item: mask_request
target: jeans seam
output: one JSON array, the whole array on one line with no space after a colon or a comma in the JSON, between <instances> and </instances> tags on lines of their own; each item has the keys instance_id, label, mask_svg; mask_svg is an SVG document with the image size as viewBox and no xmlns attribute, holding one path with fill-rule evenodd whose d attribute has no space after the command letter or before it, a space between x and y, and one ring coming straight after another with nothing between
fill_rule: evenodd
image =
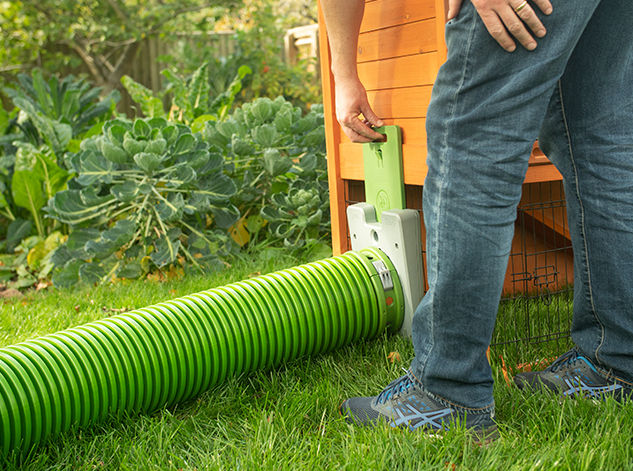
<instances>
[{"instance_id":1,"label":"jeans seam","mask_svg":"<svg viewBox=\"0 0 633 471\"><path fill-rule=\"evenodd\" d=\"M434 237L434 245L433 252L435 263L436 283L439 278L440 268L437 262L439 259L439 233L440 231L439 222L442 209L442 197L448 185L447 170L448 165L446 157L448 146L448 139L450 122L454 118L457 101L457 97L461 91L465 81L474 34L476 30L477 20L477 15L473 15L473 19L469 34L468 41L465 50L464 66L462 72L459 83L450 101L452 106L447 114L448 117L445 125L442 145L443 149L440 164L440 171L443 181L442 185L438 186L437 207L435 218L435 225L436 229ZM431 321L431 336L433 342L426 356L424 363L420 362L421 364L420 372L423 374L426 368L426 364L435 346L434 323ZM435 302L433 298L431 304L433 311L433 316L436 309L433 307Z\"/></svg>"},{"instance_id":2,"label":"jeans seam","mask_svg":"<svg viewBox=\"0 0 633 471\"><path fill-rule=\"evenodd\" d=\"M584 256L587 276L589 299L594 316L600 327L601 333L601 339L599 344L594 353L596 360L601 363L598 356L598 352L604 343L605 329L597 314L595 306L591 278L591 271L589 265L589 259L585 223L585 217L584 208L579 187L578 172L574 156L569 128L566 115L561 83L559 79L558 86L561 108L561 112L565 129L570 159L573 169L576 196L578 200L580 212L580 231L584 247Z\"/></svg>"},{"instance_id":3,"label":"jeans seam","mask_svg":"<svg viewBox=\"0 0 633 471\"><path fill-rule=\"evenodd\" d=\"M415 376L411 370L409 370L409 374L417 381L418 385L423 392L429 396L434 400L439 403L447 407L453 408L457 411L462 412L472 412L483 415L484 414L493 412L495 408L495 403L490 404L486 406L478 408L471 408L456 404L437 395L429 391L419 379Z\"/></svg>"},{"instance_id":4,"label":"jeans seam","mask_svg":"<svg viewBox=\"0 0 633 471\"><path fill-rule=\"evenodd\" d=\"M617 384L622 382L624 386L629 388L633 388L633 383L626 381L619 377L614 375L607 371L599 367L597 367L598 371L603 374L608 381L613 381Z\"/></svg>"}]
</instances>

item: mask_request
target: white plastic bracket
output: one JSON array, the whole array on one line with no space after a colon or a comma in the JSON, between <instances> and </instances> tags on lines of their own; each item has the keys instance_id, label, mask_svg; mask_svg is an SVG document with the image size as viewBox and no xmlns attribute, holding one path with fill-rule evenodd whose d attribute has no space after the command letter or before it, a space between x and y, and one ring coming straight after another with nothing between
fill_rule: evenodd
<instances>
[{"instance_id":1,"label":"white plastic bracket","mask_svg":"<svg viewBox=\"0 0 633 471\"><path fill-rule=\"evenodd\" d=\"M347 214L352 250L357 251L367 247L375 247L380 249L389 257L397 272L402 286L405 305L404 310L404 321L399 333L404 336L411 336L411 327L413 315L424 294L423 268L421 238L420 217L418 211L409 209L384 211L381 216L382 223L376 222L376 214L375 209L372 205L365 203L358 203L347 208Z\"/></svg>"}]
</instances>

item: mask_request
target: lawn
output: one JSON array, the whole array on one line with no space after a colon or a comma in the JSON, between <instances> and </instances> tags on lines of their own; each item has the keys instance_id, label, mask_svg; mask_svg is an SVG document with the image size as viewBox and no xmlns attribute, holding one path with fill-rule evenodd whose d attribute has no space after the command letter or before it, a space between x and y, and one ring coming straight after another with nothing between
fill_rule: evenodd
<instances>
[{"instance_id":1,"label":"lawn","mask_svg":"<svg viewBox=\"0 0 633 471\"><path fill-rule=\"evenodd\" d=\"M407 367L414 353L410 342L395 335L345 348L317 358L297 360L277 369L233 379L190 402L146 416L114 417L92 428L67 433L23 457L10 456L0 469L47 470L109 470L298 469L302 470L339 469L362 470L402 469L473 470L502 469L517 470L548 469L598 470L633 469L633 408L609 401L561 400L554 395L541 396L523 393L506 382L501 357L510 371L518 362L550 357L561 344L543 343L527 347L505 344L491 348L491 359L496 382L495 393L501 438L487 447L474 445L467 432L456 428L437 438L388 428L365 429L348 426L338 415L338 405L350 395L374 395ZM140 307L297 264L290 258L274 262L241 262L213 277L193 277L161 283L137 282L69 291L28 294L25 298L5 301L0 308L0 347L107 316L120 309ZM498 331L495 338L504 338Z\"/></svg>"}]
</instances>

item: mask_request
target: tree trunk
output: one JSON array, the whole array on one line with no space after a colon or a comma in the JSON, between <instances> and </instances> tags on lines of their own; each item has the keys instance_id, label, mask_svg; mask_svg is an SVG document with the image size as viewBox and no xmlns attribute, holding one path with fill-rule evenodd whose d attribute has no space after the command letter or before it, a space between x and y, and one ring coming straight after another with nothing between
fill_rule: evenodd
<instances>
[{"instance_id":1,"label":"tree trunk","mask_svg":"<svg viewBox=\"0 0 633 471\"><path fill-rule=\"evenodd\" d=\"M141 46L141 40L138 40L130 44L126 45L123 52L117 61L113 71L108 74L107 81L105 85L104 91L106 94L115 89L122 89L121 78L125 75L129 75L133 66L137 54Z\"/></svg>"}]
</instances>

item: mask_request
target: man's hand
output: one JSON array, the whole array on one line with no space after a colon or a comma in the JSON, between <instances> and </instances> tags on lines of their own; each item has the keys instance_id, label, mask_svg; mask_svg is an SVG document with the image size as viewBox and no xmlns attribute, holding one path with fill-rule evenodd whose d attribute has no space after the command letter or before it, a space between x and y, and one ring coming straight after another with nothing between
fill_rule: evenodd
<instances>
[{"instance_id":1,"label":"man's hand","mask_svg":"<svg viewBox=\"0 0 633 471\"><path fill-rule=\"evenodd\" d=\"M381 139L382 135L372 130L370 126L383 126L384 124L373 111L368 102L365 88L357 78L352 78L348 79L336 79L335 95L336 97L336 111L337 119L341 125L343 130L352 142L363 143ZM364 118L362 121L358 116L362 114Z\"/></svg>"},{"instance_id":2,"label":"man's hand","mask_svg":"<svg viewBox=\"0 0 633 471\"><path fill-rule=\"evenodd\" d=\"M537 45L536 41L528 29L538 38L542 38L546 34L546 30L536 14L530 3L523 0L471 0L491 35L506 51L511 52L516 49L516 45L512 38L513 35L526 49L531 50L535 49ZM463 0L449 0L448 20L455 18L458 14ZM549 0L531 0L544 14L549 15L553 9Z\"/></svg>"}]
</instances>

